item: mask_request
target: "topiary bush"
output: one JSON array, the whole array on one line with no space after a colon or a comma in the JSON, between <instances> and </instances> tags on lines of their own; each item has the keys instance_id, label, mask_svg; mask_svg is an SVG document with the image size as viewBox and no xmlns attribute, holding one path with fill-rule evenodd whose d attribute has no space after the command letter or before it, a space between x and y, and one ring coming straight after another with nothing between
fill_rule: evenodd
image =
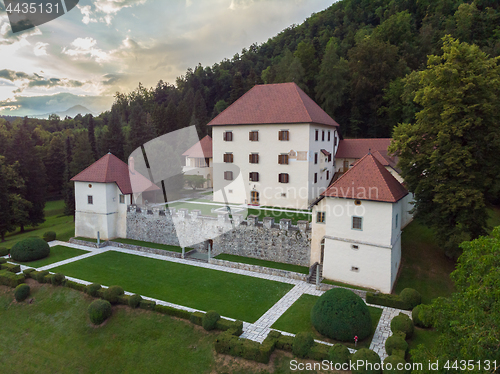
<instances>
[{"instance_id":1,"label":"topiary bush","mask_svg":"<svg viewBox=\"0 0 500 374\"><path fill-rule=\"evenodd\" d=\"M417 306L421 304L421 295L419 292L412 288L406 288L401 291L401 292L399 296L404 302L408 303L410 309L412 309Z\"/></svg>"},{"instance_id":2,"label":"topiary bush","mask_svg":"<svg viewBox=\"0 0 500 374\"><path fill-rule=\"evenodd\" d=\"M49 271L48 271L44 270L46 271L41 271L37 272L36 276L36 280L40 283L44 283L45 281L45 277L50 274Z\"/></svg>"},{"instance_id":3,"label":"topiary bush","mask_svg":"<svg viewBox=\"0 0 500 374\"><path fill-rule=\"evenodd\" d=\"M11 249L11 256L13 260L21 262L26 262L38 260L49 256L50 252L50 248L47 242L42 239L32 237L20 241L15 244Z\"/></svg>"},{"instance_id":4,"label":"topiary bush","mask_svg":"<svg viewBox=\"0 0 500 374\"><path fill-rule=\"evenodd\" d=\"M112 304L117 304L119 300L119 296L123 295L124 291L122 287L118 286L111 286L104 291L104 299L108 301Z\"/></svg>"},{"instance_id":5,"label":"topiary bush","mask_svg":"<svg viewBox=\"0 0 500 374\"><path fill-rule=\"evenodd\" d=\"M352 291L341 288L335 288L326 292L321 296L313 307L311 313L311 322L315 329L320 333L332 339L340 341L352 341L356 335L360 341L371 335L372 329L372 325L371 316L368 307L362 299Z\"/></svg>"},{"instance_id":6,"label":"topiary bush","mask_svg":"<svg viewBox=\"0 0 500 374\"><path fill-rule=\"evenodd\" d=\"M0 247L0 256L5 256L9 254L9 249L8 249L4 247Z\"/></svg>"},{"instance_id":7,"label":"topiary bush","mask_svg":"<svg viewBox=\"0 0 500 374\"><path fill-rule=\"evenodd\" d=\"M412 318L414 325L423 328L427 328L431 327L431 311L430 306L421 304L421 305L416 306L412 311Z\"/></svg>"},{"instance_id":8,"label":"topiary bush","mask_svg":"<svg viewBox=\"0 0 500 374\"><path fill-rule=\"evenodd\" d=\"M98 325L102 324L105 320L111 316L112 312L112 307L109 301L100 299L97 299L90 304L88 310L89 316L91 321L94 325Z\"/></svg>"},{"instance_id":9,"label":"topiary bush","mask_svg":"<svg viewBox=\"0 0 500 374\"><path fill-rule=\"evenodd\" d=\"M208 331L212 330L216 328L217 321L220 319L220 315L215 311L211 310L212 311L209 311L203 316L202 321L202 325L204 329Z\"/></svg>"},{"instance_id":10,"label":"topiary bush","mask_svg":"<svg viewBox=\"0 0 500 374\"><path fill-rule=\"evenodd\" d=\"M136 308L139 306L142 299L142 298L140 295L136 294L132 295L131 295L128 301L129 306L132 308Z\"/></svg>"},{"instance_id":11,"label":"topiary bush","mask_svg":"<svg viewBox=\"0 0 500 374\"><path fill-rule=\"evenodd\" d=\"M101 285L96 283L93 283L86 286L86 293L91 296L94 297L98 297L98 292L101 288Z\"/></svg>"},{"instance_id":12,"label":"topiary bush","mask_svg":"<svg viewBox=\"0 0 500 374\"><path fill-rule=\"evenodd\" d=\"M51 279L52 283L52 285L57 286L61 285L64 281L65 280L65 276L64 275L60 273L57 273L53 275Z\"/></svg>"},{"instance_id":13,"label":"topiary bush","mask_svg":"<svg viewBox=\"0 0 500 374\"><path fill-rule=\"evenodd\" d=\"M336 364L340 364L349 363L351 356L349 349L345 346L341 344L334 344L329 350L329 359L334 365Z\"/></svg>"},{"instance_id":14,"label":"topiary bush","mask_svg":"<svg viewBox=\"0 0 500 374\"><path fill-rule=\"evenodd\" d=\"M43 240L47 241L45 242L49 242L55 240L56 240L56 233L53 231L48 231L43 234Z\"/></svg>"},{"instance_id":15,"label":"topiary bush","mask_svg":"<svg viewBox=\"0 0 500 374\"><path fill-rule=\"evenodd\" d=\"M386 352L389 356L393 354L393 350L401 350L405 352L408 350L408 344L402 336L398 334L395 334L389 337L388 337L385 344L385 348Z\"/></svg>"},{"instance_id":16,"label":"topiary bush","mask_svg":"<svg viewBox=\"0 0 500 374\"><path fill-rule=\"evenodd\" d=\"M414 326L412 321L410 317L403 313L400 313L400 314L392 319L391 324L391 331L394 333L400 331L406 334L406 338L409 339L412 337L414 330Z\"/></svg>"},{"instance_id":17,"label":"topiary bush","mask_svg":"<svg viewBox=\"0 0 500 374\"><path fill-rule=\"evenodd\" d=\"M300 358L306 358L310 350L314 345L314 338L311 332L301 332L296 334L293 340L292 349L293 354Z\"/></svg>"},{"instance_id":18,"label":"topiary bush","mask_svg":"<svg viewBox=\"0 0 500 374\"><path fill-rule=\"evenodd\" d=\"M351 361L357 362L359 359L365 363L370 363L372 367L368 367L365 365L361 366L356 366L356 370L352 370L352 374L382 374L381 365L381 360L378 354L371 350L366 348L362 348L355 352L352 356Z\"/></svg>"},{"instance_id":19,"label":"topiary bush","mask_svg":"<svg viewBox=\"0 0 500 374\"><path fill-rule=\"evenodd\" d=\"M14 295L16 300L16 301L20 302L25 300L30 294L30 287L26 284L23 283L23 284L18 285L15 289Z\"/></svg>"},{"instance_id":20,"label":"topiary bush","mask_svg":"<svg viewBox=\"0 0 500 374\"><path fill-rule=\"evenodd\" d=\"M409 372L410 371L404 369L400 370L398 370L398 364L399 366L404 368L405 363L407 362L402 358L397 356L391 355L393 356L388 356L384 361L384 368L383 373L386 374L408 374Z\"/></svg>"}]
</instances>

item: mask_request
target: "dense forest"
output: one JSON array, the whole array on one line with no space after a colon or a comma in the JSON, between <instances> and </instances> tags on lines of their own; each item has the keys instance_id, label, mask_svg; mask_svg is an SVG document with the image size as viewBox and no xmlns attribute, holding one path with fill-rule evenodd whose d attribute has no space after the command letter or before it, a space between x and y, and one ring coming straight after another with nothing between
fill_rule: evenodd
<instances>
[{"instance_id":1,"label":"dense forest","mask_svg":"<svg viewBox=\"0 0 500 374\"><path fill-rule=\"evenodd\" d=\"M256 84L294 81L339 123L344 137L389 137L397 123L413 122L420 107L413 101L412 74L425 69L428 55L442 55L443 37L448 34L460 41L476 45L489 56L498 56L500 52L500 3L495 0L464 1L460 0L341 0L327 9L310 17L302 25L292 25L261 45L253 44L239 53L210 67L197 66L190 69L173 83L159 81L156 87L146 88L141 84L131 93L116 93L112 108L96 117L89 115L62 119L53 114L48 120L0 118L0 169L0 191L1 211L11 213L0 218L0 232L2 236L16 227L35 225L43 220L43 206L46 199L66 197L68 214L73 211L73 189L68 179L110 151L124 161L133 149L158 136L189 125L195 125L201 137L210 132L207 123Z\"/></svg>"}]
</instances>

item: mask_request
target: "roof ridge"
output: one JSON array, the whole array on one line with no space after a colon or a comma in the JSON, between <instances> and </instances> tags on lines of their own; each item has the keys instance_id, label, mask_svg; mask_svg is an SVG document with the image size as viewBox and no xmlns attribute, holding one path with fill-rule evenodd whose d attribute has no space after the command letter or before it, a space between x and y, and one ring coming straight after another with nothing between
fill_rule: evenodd
<instances>
[{"instance_id":1,"label":"roof ridge","mask_svg":"<svg viewBox=\"0 0 500 374\"><path fill-rule=\"evenodd\" d=\"M304 111L305 111L306 115L309 119L308 123L309 122L312 123L314 122L309 112L308 108L307 108L303 99L300 93L300 91L304 92L303 91L295 82L290 82L293 83L293 87L298 98Z\"/></svg>"},{"instance_id":2,"label":"roof ridge","mask_svg":"<svg viewBox=\"0 0 500 374\"><path fill-rule=\"evenodd\" d=\"M106 155L104 156L108 156L106 164L105 177L105 181L108 181L108 171L109 167L110 159L112 155L113 154L109 153Z\"/></svg>"}]
</instances>

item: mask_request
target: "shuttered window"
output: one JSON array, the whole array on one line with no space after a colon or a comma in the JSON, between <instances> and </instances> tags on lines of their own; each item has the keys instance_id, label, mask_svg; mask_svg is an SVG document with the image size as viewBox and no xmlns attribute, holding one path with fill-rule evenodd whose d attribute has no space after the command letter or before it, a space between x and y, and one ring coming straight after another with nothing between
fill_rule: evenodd
<instances>
[{"instance_id":1,"label":"shuttered window","mask_svg":"<svg viewBox=\"0 0 500 374\"><path fill-rule=\"evenodd\" d=\"M257 172L250 172L249 175L249 180L253 182L258 182L259 180L259 173Z\"/></svg>"},{"instance_id":2,"label":"shuttered window","mask_svg":"<svg viewBox=\"0 0 500 374\"><path fill-rule=\"evenodd\" d=\"M278 140L283 141L289 141L289 131L287 130L280 130L278 134Z\"/></svg>"},{"instance_id":3,"label":"shuttered window","mask_svg":"<svg viewBox=\"0 0 500 374\"><path fill-rule=\"evenodd\" d=\"M252 141L258 141L259 139L258 135L258 131L250 131L249 134L249 140Z\"/></svg>"},{"instance_id":4,"label":"shuttered window","mask_svg":"<svg viewBox=\"0 0 500 374\"><path fill-rule=\"evenodd\" d=\"M227 131L223 133L223 140L226 141L233 141L233 133L231 131Z\"/></svg>"},{"instance_id":5,"label":"shuttered window","mask_svg":"<svg viewBox=\"0 0 500 374\"><path fill-rule=\"evenodd\" d=\"M224 162L227 163L233 163L233 154L231 153L226 153L222 156L224 157Z\"/></svg>"},{"instance_id":6,"label":"shuttered window","mask_svg":"<svg viewBox=\"0 0 500 374\"><path fill-rule=\"evenodd\" d=\"M285 173L280 173L278 177L279 177L278 179L279 183L289 183L289 174Z\"/></svg>"},{"instance_id":7,"label":"shuttered window","mask_svg":"<svg viewBox=\"0 0 500 374\"><path fill-rule=\"evenodd\" d=\"M255 153L253 153L249 155L249 163L255 164L259 163L259 154Z\"/></svg>"},{"instance_id":8,"label":"shuttered window","mask_svg":"<svg viewBox=\"0 0 500 374\"><path fill-rule=\"evenodd\" d=\"M233 172L231 171L228 171L224 172L224 180L233 180Z\"/></svg>"},{"instance_id":9,"label":"shuttered window","mask_svg":"<svg viewBox=\"0 0 500 374\"><path fill-rule=\"evenodd\" d=\"M317 183L318 181L318 175L316 172L314 175L314 183Z\"/></svg>"},{"instance_id":10,"label":"shuttered window","mask_svg":"<svg viewBox=\"0 0 500 374\"><path fill-rule=\"evenodd\" d=\"M285 165L289 164L289 161L288 154L282 154L278 156L278 164L287 164Z\"/></svg>"}]
</instances>

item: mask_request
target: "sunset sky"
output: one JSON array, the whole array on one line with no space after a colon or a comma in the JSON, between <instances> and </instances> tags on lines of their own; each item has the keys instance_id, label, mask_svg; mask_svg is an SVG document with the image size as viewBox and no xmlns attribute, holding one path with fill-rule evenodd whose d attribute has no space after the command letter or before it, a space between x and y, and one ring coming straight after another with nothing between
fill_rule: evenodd
<instances>
[{"instance_id":1,"label":"sunset sky","mask_svg":"<svg viewBox=\"0 0 500 374\"><path fill-rule=\"evenodd\" d=\"M166 82L175 83L175 78L184 74L189 67L194 67L199 63L210 66L239 52L253 43L262 43L288 26L301 23L314 12L322 11L332 4L333 0L97 0L81 0L76 8L55 20L25 32L13 34L8 19L3 2L0 0L0 115L33 115L64 111L78 103L97 113L109 109L116 91L128 92L136 88L139 82L148 87L155 86L160 79Z\"/></svg>"}]
</instances>

